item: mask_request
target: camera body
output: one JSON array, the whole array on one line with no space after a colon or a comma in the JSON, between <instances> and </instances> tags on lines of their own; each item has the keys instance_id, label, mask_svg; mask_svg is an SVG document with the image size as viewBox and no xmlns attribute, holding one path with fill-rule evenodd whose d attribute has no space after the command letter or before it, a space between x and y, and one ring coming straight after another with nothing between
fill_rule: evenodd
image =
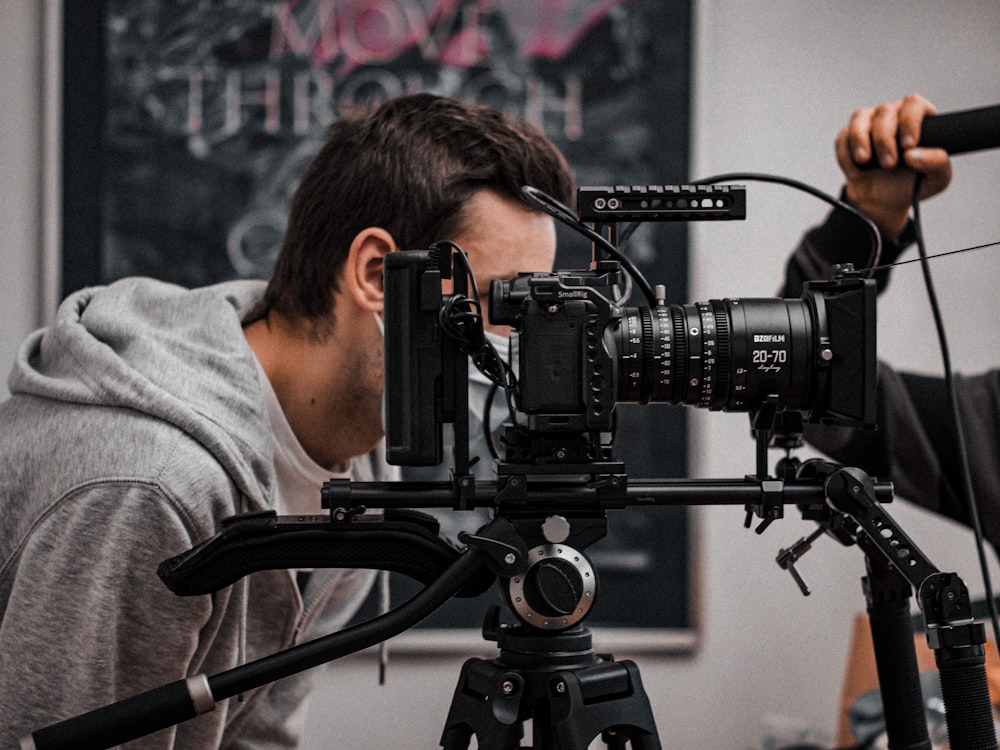
<instances>
[{"instance_id":1,"label":"camera body","mask_svg":"<svg viewBox=\"0 0 1000 750\"><path fill-rule=\"evenodd\" d=\"M677 305L658 299L650 306L626 306L616 294L626 281L621 261L596 257L589 269L519 274L514 278L491 283L488 312L491 323L509 325L518 341L517 383L513 400L527 424L505 429L505 461L532 464L610 461L615 425L615 406L620 403L663 403L737 412L798 411L804 421L863 428L874 428L876 409L876 283L845 267L833 280L808 283L800 299L736 298ZM389 462L402 465L434 465L441 462L441 424L458 419L467 364L443 329L441 280L452 275L450 254L438 250L392 253L385 260L387 445ZM581 216L601 219L680 220L742 218L746 212L741 190L695 188L664 190L646 188L580 188Z\"/></svg>"},{"instance_id":2,"label":"camera body","mask_svg":"<svg viewBox=\"0 0 1000 750\"><path fill-rule=\"evenodd\" d=\"M620 326L624 311L612 302L615 288L623 282L622 273L617 263L606 261L596 270L564 271L552 273L521 273L513 280L493 283L490 292L489 315L491 323L511 326L519 339L518 404L527 416L529 430L540 432L580 432L612 429L619 370L612 333Z\"/></svg>"}]
</instances>

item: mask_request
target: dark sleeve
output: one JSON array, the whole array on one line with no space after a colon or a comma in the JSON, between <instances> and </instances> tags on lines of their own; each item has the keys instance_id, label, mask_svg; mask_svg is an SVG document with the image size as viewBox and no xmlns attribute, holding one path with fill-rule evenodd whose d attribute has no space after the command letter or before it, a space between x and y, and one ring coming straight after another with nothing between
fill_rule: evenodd
<instances>
[{"instance_id":1,"label":"dark sleeve","mask_svg":"<svg viewBox=\"0 0 1000 750\"><path fill-rule=\"evenodd\" d=\"M901 373L880 361L878 373L878 430L869 431L809 424L804 432L807 440L836 461L858 467L875 476L892 481L899 496L966 524L970 523L964 499L955 426L943 378ZM956 378L956 389L984 533L994 546L1000 548L1000 475L994 465L1000 453L1000 371L994 370L982 375ZM853 263L857 269L866 267L871 250L869 235L860 222L845 211L833 211L824 223L810 230L788 261L782 297L798 297L805 281L831 278L836 263ZM883 241L881 264L892 263L913 240L914 232L911 224L898 242ZM888 283L888 269L875 274L881 292Z\"/></svg>"},{"instance_id":2,"label":"dark sleeve","mask_svg":"<svg viewBox=\"0 0 1000 750\"><path fill-rule=\"evenodd\" d=\"M878 430L870 431L812 425L806 426L805 437L809 442L838 462L861 468L874 476L892 481L897 495L967 525L970 521L965 501L956 431L943 378L897 372L880 362L878 377ZM956 377L955 385L977 503L984 536L1000 550L1000 473L996 469L996 460L1000 453L1000 369L978 375Z\"/></svg>"}]
</instances>

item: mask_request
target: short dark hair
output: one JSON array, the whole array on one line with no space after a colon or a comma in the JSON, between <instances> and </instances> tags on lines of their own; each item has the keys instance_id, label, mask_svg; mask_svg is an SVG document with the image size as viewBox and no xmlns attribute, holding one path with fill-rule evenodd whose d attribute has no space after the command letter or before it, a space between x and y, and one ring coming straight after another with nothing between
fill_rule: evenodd
<instances>
[{"instance_id":1,"label":"short dark hair","mask_svg":"<svg viewBox=\"0 0 1000 750\"><path fill-rule=\"evenodd\" d=\"M485 187L519 200L521 187L529 184L568 204L573 200L574 184L572 173L561 152L534 126L508 117L491 107L425 94L414 94L391 99L371 110L339 119L330 126L328 140L308 166L291 201L287 232L266 292L264 307L286 315L318 322L332 320L331 295L353 239L363 229L374 226L388 231L401 250L424 249L435 241L452 238L461 228L461 209L472 194Z\"/></svg>"}]
</instances>

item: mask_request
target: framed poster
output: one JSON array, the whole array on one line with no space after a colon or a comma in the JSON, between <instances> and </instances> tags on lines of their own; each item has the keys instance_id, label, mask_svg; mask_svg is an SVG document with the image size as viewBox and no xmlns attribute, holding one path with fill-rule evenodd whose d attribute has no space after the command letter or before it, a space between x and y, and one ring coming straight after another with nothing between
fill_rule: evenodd
<instances>
[{"instance_id":1,"label":"framed poster","mask_svg":"<svg viewBox=\"0 0 1000 750\"><path fill-rule=\"evenodd\" d=\"M247 0L241 3L149 0L77 0L65 4L63 245L63 292L132 275L149 275L188 286L268 275L283 236L287 203L305 166L324 140L326 125L343 113L401 93L424 91L487 103L538 124L566 154L581 186L684 183L688 174L692 7L688 0ZM602 594L587 624L655 648L690 648L696 631L689 509L675 507L611 513L609 536L589 550L600 575ZM620 405L615 449L632 478L683 477L688 469L684 407ZM687 302L687 227L682 223L643 224L629 240L628 253L651 282L666 284L669 302ZM466 602L432 616L416 637L428 644L434 631L453 644L455 631L480 627L478 607ZM561 230L557 268L587 268L590 243Z\"/></svg>"}]
</instances>

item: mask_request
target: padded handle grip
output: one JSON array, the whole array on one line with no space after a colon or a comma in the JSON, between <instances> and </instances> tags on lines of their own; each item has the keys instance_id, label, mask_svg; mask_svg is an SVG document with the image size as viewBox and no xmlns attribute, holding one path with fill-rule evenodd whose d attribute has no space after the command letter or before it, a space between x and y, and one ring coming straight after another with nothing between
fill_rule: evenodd
<instances>
[{"instance_id":1,"label":"padded handle grip","mask_svg":"<svg viewBox=\"0 0 1000 750\"><path fill-rule=\"evenodd\" d=\"M116 746L124 742L174 725L214 709L215 705L203 674L186 680L179 680L39 730L20 741L22 750L97 750Z\"/></svg>"}]
</instances>

